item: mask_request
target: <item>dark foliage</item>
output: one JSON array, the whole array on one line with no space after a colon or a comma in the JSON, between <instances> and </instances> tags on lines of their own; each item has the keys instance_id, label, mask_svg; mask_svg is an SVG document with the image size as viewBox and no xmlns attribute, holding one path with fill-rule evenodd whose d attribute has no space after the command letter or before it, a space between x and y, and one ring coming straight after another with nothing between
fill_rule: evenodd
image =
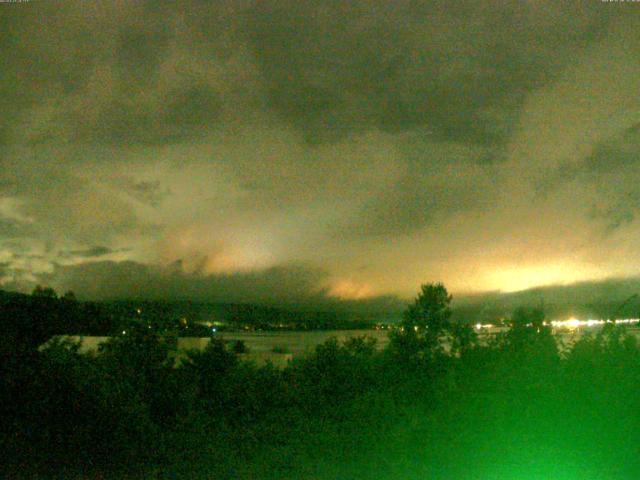
<instances>
[{"instance_id":1,"label":"dark foliage","mask_svg":"<svg viewBox=\"0 0 640 480\"><path fill-rule=\"evenodd\" d=\"M459 479L490 478L588 478L631 479L640 476L640 397L640 350L635 335L613 324L580 337L572 346L560 345L545 322L542 310L519 309L510 317L511 330L484 343L448 319L449 296L443 286L424 287L415 303L408 309L403 327L384 351L368 338L354 338L342 344L333 338L281 369L241 361L238 347L214 338L204 350L176 356L176 333L161 333L142 325L110 339L97 354L81 354L77 344L58 340L36 349L43 337L60 331L75 312L87 308L72 298L58 299L42 292L29 298L2 296L2 319L12 319L11 341L1 342L0 478L197 478L324 479L347 478Z\"/></svg>"}]
</instances>

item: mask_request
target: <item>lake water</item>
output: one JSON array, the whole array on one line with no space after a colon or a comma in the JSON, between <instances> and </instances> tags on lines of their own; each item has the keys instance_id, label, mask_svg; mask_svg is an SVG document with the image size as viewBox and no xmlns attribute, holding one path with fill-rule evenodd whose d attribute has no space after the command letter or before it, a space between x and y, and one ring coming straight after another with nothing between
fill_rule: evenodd
<instances>
[{"instance_id":1,"label":"lake water","mask_svg":"<svg viewBox=\"0 0 640 480\"><path fill-rule=\"evenodd\" d=\"M335 337L341 342L351 338L365 336L376 339L378 349L386 346L388 342L388 331L384 330L333 330L331 331L307 331L261 332L226 332L215 334L227 341L243 341L251 352L272 352L276 350L294 354L299 354L307 352L315 348L319 344L323 343L330 338ZM202 348L202 342L208 343L208 339L192 338L194 339L182 338L180 348L191 348L187 346L193 343L194 348Z\"/></svg>"},{"instance_id":2,"label":"lake water","mask_svg":"<svg viewBox=\"0 0 640 480\"><path fill-rule=\"evenodd\" d=\"M260 364L270 361L277 366L284 366L292 357L303 355L311 351L318 345L333 337L342 342L350 338L365 336L375 339L377 348L382 349L389 343L388 330L334 330L330 331L293 331L271 332L220 332L213 335L228 342L242 341L249 351L241 356ZM559 342L560 351L570 348L581 336L588 332L596 333L598 327L559 331L554 332ZM192 349L201 350L205 348L210 341L210 337L180 337L178 341L178 358L183 357L185 351ZM110 337L95 337L63 336L75 342L81 341L81 352L96 351L100 343L106 341ZM479 331L480 343L485 342L496 334L505 330L498 328L483 329ZM640 338L640 328L628 328L628 332Z\"/></svg>"}]
</instances>

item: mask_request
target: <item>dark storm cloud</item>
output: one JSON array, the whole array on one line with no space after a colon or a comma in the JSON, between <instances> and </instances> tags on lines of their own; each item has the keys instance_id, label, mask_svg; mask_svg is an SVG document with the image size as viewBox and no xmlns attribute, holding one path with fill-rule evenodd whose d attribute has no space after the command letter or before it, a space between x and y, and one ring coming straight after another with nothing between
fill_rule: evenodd
<instances>
[{"instance_id":1,"label":"dark storm cloud","mask_svg":"<svg viewBox=\"0 0 640 480\"><path fill-rule=\"evenodd\" d=\"M177 16L184 14L172 7L159 10L143 4L129 5L117 2L107 5L76 2L51 2L47 4L29 5L3 10L3 30L6 34L3 44L2 101L8 114L3 116L3 138L9 143L17 141L35 143L54 141L92 142L118 145L161 144L200 135L219 117L220 103L215 86L206 83L198 72L176 71L168 82L162 69L176 43ZM29 110L48 104L46 124L24 131L21 127L33 118ZM188 35L181 38L189 45L191 39ZM188 13L190 5L182 5Z\"/></svg>"},{"instance_id":2,"label":"dark storm cloud","mask_svg":"<svg viewBox=\"0 0 640 480\"><path fill-rule=\"evenodd\" d=\"M90 258L103 256L108 254L113 253L113 250L107 247L101 246L95 246L86 249L80 250L74 250L69 252L70 255L74 257Z\"/></svg>"},{"instance_id":3,"label":"dark storm cloud","mask_svg":"<svg viewBox=\"0 0 640 480\"><path fill-rule=\"evenodd\" d=\"M597 181L602 179L604 175L613 176L623 173L630 168L637 167L640 163L640 127L634 126L616 136L596 145L592 153L578 163L561 165L542 179L538 187L542 192L546 189L553 188L575 179L580 178L592 181Z\"/></svg>"},{"instance_id":4,"label":"dark storm cloud","mask_svg":"<svg viewBox=\"0 0 640 480\"><path fill-rule=\"evenodd\" d=\"M300 261L328 272L329 291L357 296L387 291L410 292L424 279L452 281L458 289L506 288L514 275L500 276L501 269L554 263L557 276L603 275L602 271L576 268L615 254L608 268L626 273L637 250L637 141L631 140L633 119L638 39L628 7L605 2L399 1L224 0L213 2L116 2L30 2L0 4L3 60L0 83L0 259L28 280L57 268L80 268L94 245L109 249L109 260L131 260L136 265L165 265L180 259L203 270L203 275L275 268ZM592 244L597 228L612 232L606 246ZM124 294L106 273L95 278ZM356 269L363 263L372 264L366 274ZM116 268L107 271L119 278L125 276ZM549 240L548 231L565 233ZM135 267L128 273L143 281ZM550 281L543 274L531 282Z\"/></svg>"},{"instance_id":5,"label":"dark storm cloud","mask_svg":"<svg viewBox=\"0 0 640 480\"><path fill-rule=\"evenodd\" d=\"M63 161L51 162L45 157L31 160L28 156L23 163L5 162L8 169L1 173L8 181L4 189L0 189L0 195L28 199L20 208L22 216L32 220L22 223L24 229L28 229L42 240L53 241L62 235L66 235L83 242L93 243L126 233L152 231L154 226L145 221L138 219L132 207L124 200L113 195L100 184L74 171L73 166ZM152 195L153 185L133 185L133 190L139 195Z\"/></svg>"},{"instance_id":6,"label":"dark storm cloud","mask_svg":"<svg viewBox=\"0 0 640 480\"><path fill-rule=\"evenodd\" d=\"M28 226L30 225L25 225L21 222L15 220L9 219L4 219L0 218L0 231L3 237L8 239L15 238L19 238L28 234L33 233L33 229Z\"/></svg>"},{"instance_id":7,"label":"dark storm cloud","mask_svg":"<svg viewBox=\"0 0 640 480\"><path fill-rule=\"evenodd\" d=\"M166 187L163 187L159 181L135 181L129 178L125 177L119 183L126 192L139 201L153 207L158 207L163 200L170 194L170 190Z\"/></svg>"},{"instance_id":8,"label":"dark storm cloud","mask_svg":"<svg viewBox=\"0 0 640 480\"><path fill-rule=\"evenodd\" d=\"M274 115L301 131L308 141L332 141L353 133L378 129L392 133L427 127L434 139L499 146L512 131L526 93L552 82L576 53L603 33L614 10L602 8L597 3L569 2L542 3L464 2L449 6L439 2L389 2L378 0L355 2L295 1L277 2L224 2L206 5L193 1L175 5L142 3L130 6L90 7L74 2L13 8L5 18L7 59L3 71L3 101L7 103L6 127L17 141L45 142L55 140L126 145L160 145L205 136L229 118L240 102ZM25 132L15 127L29 118L29 109L44 101L52 100L45 124Z\"/></svg>"},{"instance_id":9,"label":"dark storm cloud","mask_svg":"<svg viewBox=\"0 0 640 480\"><path fill-rule=\"evenodd\" d=\"M640 190L636 191L628 192L623 196L616 199L607 201L603 207L602 203L593 205L589 217L603 224L605 229L605 233L611 233L620 228L633 223L637 216L640 208Z\"/></svg>"},{"instance_id":10,"label":"dark storm cloud","mask_svg":"<svg viewBox=\"0 0 640 480\"><path fill-rule=\"evenodd\" d=\"M486 208L492 200L491 179L495 177L495 169L490 165L483 165L479 160L486 150L468 148L457 145L440 145L436 148L424 142L419 142L410 150L420 150L420 155L413 152L407 155L406 171L398 181L380 195L371 197L357 213L357 220L355 224L340 231L340 235L351 234L364 237L375 236L398 236L415 233L427 226L433 226L456 214Z\"/></svg>"},{"instance_id":11,"label":"dark storm cloud","mask_svg":"<svg viewBox=\"0 0 640 480\"><path fill-rule=\"evenodd\" d=\"M351 132L379 128L393 133L426 125L442 139L485 144L501 143L511 130L518 109L527 93L553 80L573 54L600 35L614 10L580 2L540 3L464 2L451 5L438 2L388 2L381 0L354 2L293 1L277 2L223 2L207 5L187 1L173 6L145 4L90 8L76 3L15 7L4 20L8 33L3 99L14 98L12 112L35 104L45 97L70 98L89 92L98 82L104 89L88 111L72 101L54 119L67 125L59 132L48 130L33 137L40 141L58 135L122 145L166 143L203 134L224 119L223 109L233 109L235 98L221 95L220 89L239 88L245 99L254 97L248 90L258 90L256 100L302 131L308 140L333 140ZM230 59L243 49L250 53L238 76L232 75ZM216 78L205 73L216 69L222 73Z\"/></svg>"},{"instance_id":12,"label":"dark storm cloud","mask_svg":"<svg viewBox=\"0 0 640 480\"><path fill-rule=\"evenodd\" d=\"M605 233L610 233L633 222L640 211L640 185L637 181L640 176L640 128L636 125L595 146L592 153L579 162L565 163L545 174L538 182L537 188L538 194L545 195L568 184L582 185L582 188L591 188L601 193L597 198L592 200L590 208L587 213L588 218L595 221L603 226Z\"/></svg>"},{"instance_id":13,"label":"dark storm cloud","mask_svg":"<svg viewBox=\"0 0 640 480\"><path fill-rule=\"evenodd\" d=\"M392 296L383 296L362 300L345 301L329 296L325 284L327 274L321 270L297 266L278 267L255 271L212 275L184 272L179 264L163 268L132 262L98 261L63 267L59 265L53 273L40 276L38 280L55 287L61 291L73 290L80 298L105 299L134 299L181 300L190 299L207 302L252 303L310 309L326 309L359 312L399 312L404 303Z\"/></svg>"},{"instance_id":14,"label":"dark storm cloud","mask_svg":"<svg viewBox=\"0 0 640 480\"><path fill-rule=\"evenodd\" d=\"M517 2L459 2L455 4L436 2L325 2L297 0L281 2L260 2L248 15L250 37L268 87L271 106L305 131L310 139L331 139L352 131L375 127L394 132L427 124L438 136L455 141L491 143L503 140L526 93L552 80L574 52L598 36L609 12L604 12L594 4L563 2L533 4ZM581 15L571 15L579 4Z\"/></svg>"},{"instance_id":15,"label":"dark storm cloud","mask_svg":"<svg viewBox=\"0 0 640 480\"><path fill-rule=\"evenodd\" d=\"M59 266L49 279L49 283L65 290L69 289L86 298L98 298L102 299L117 298L183 299L196 298L200 300L223 301L248 301L258 302L271 301L287 303L296 299L305 299L322 294L317 288L323 276L322 272L300 268L276 268L261 272L238 273L226 275L218 275L188 274L176 268L151 266L135 262L115 262L105 261L85 263L79 265L65 267Z\"/></svg>"}]
</instances>

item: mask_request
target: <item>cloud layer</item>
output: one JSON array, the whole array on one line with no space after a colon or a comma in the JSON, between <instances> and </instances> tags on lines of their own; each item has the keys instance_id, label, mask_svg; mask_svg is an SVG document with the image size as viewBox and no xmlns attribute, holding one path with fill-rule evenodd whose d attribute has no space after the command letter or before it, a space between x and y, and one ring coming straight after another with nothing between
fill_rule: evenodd
<instances>
[{"instance_id":1,"label":"cloud layer","mask_svg":"<svg viewBox=\"0 0 640 480\"><path fill-rule=\"evenodd\" d=\"M60 292L73 291L80 299L88 298L100 300L126 299L131 300L188 301L223 303L248 303L286 307L292 309L384 315L399 314L405 305L394 296L381 296L362 298L344 298L327 283L327 276L324 272L294 265L269 268L261 271L209 274L200 272L186 273L180 263L164 267L151 266L129 261L94 261L71 266L57 266L51 274L44 274L38 279L53 286Z\"/></svg>"},{"instance_id":2,"label":"cloud layer","mask_svg":"<svg viewBox=\"0 0 640 480\"><path fill-rule=\"evenodd\" d=\"M137 285L125 279L180 266L180 274L231 279L266 278L260 298L281 298L280 287L309 299L309 288L327 298L357 298L387 294L412 295L421 282L443 280L453 291L516 290L530 286L637 274L640 257L638 207L640 124L640 34L637 4L591 2L421 2L369 0L350 2L228 0L215 2L35 2L1 5L0 25L4 63L0 76L0 273L4 286L19 288L52 275L74 285L74 278L91 278L90 295L109 296ZM301 291L278 276L292 265L321 274L322 280L301 280ZM154 292L174 288L202 297L208 289L178 284L158 285Z\"/></svg>"}]
</instances>

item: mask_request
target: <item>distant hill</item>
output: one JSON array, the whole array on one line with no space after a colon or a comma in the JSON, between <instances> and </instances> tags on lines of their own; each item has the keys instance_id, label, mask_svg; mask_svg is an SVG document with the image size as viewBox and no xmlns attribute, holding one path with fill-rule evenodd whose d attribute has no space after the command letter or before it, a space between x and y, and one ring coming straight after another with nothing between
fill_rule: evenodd
<instances>
[{"instance_id":1,"label":"distant hill","mask_svg":"<svg viewBox=\"0 0 640 480\"><path fill-rule=\"evenodd\" d=\"M472 322L492 322L499 318L508 317L514 309L520 306L543 306L548 318L561 319L570 317L603 319L610 318L640 318L640 297L634 296L640 293L640 278L628 278L626 279L615 279L535 288L522 291L509 293L493 292L455 297L453 303L455 319Z\"/></svg>"},{"instance_id":2,"label":"distant hill","mask_svg":"<svg viewBox=\"0 0 640 480\"><path fill-rule=\"evenodd\" d=\"M126 300L95 302L77 301L72 294L59 297L52 289L41 289L32 295L0 290L0 323L6 342L19 342L31 347L39 345L54 335L111 335L136 326L152 329L152 331L177 331L182 336L205 336L211 333L211 328L234 330L324 330L369 328L380 322L388 323L395 320L392 314L383 312L320 311L281 308L252 304L191 302L187 301L175 301L171 302Z\"/></svg>"}]
</instances>

